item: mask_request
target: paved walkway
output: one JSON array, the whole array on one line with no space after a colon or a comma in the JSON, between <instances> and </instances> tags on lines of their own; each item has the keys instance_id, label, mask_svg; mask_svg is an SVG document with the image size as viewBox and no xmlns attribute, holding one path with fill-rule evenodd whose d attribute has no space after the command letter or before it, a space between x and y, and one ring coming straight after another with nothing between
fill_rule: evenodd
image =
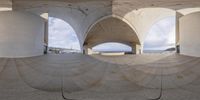
<instances>
[{"instance_id":1,"label":"paved walkway","mask_svg":"<svg viewBox=\"0 0 200 100\"><path fill-rule=\"evenodd\" d=\"M78 54L67 54L63 55L49 55L27 58L16 59L0 58L0 100L62 100L66 99L81 100L200 100L200 58L191 57L174 54L156 54L136 55L114 56L115 57L107 56L103 56L97 55L89 56Z\"/></svg>"}]
</instances>

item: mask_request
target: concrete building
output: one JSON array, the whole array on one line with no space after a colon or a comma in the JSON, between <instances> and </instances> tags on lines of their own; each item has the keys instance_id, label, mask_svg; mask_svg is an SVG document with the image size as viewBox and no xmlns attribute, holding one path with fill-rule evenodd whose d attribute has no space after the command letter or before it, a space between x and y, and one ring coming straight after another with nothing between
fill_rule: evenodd
<instances>
[{"instance_id":1,"label":"concrete building","mask_svg":"<svg viewBox=\"0 0 200 100\"><path fill-rule=\"evenodd\" d=\"M200 66L200 38L200 0L109 0L1 0L0 3L0 76L0 100L39 100L37 99L47 100L133 100L199 100L200 86ZM48 46L48 16L62 19L70 24L75 31L79 40L81 49L83 53L89 55L78 54L52 55L43 55L45 50L43 45ZM158 21L169 16L176 16L176 45L180 47L180 54L142 54L144 41L151 26ZM93 53L91 48L95 46L107 42L116 42L125 44L133 48L132 52L137 55L128 55L117 57L109 57L94 55L88 56Z\"/></svg>"},{"instance_id":2,"label":"concrete building","mask_svg":"<svg viewBox=\"0 0 200 100\"><path fill-rule=\"evenodd\" d=\"M77 1L65 0L56 1L52 0L28 0L2 0L0 3L2 13L1 12L2 20L4 21L13 19L13 21L9 22L1 22L1 24L8 24L9 27L0 30L4 33L12 33L6 31L13 26L18 29L12 29L15 30L20 29L20 27L27 29L26 32L24 33L31 35L31 33L36 33L45 36L45 44L47 44L48 37L46 29L48 29L48 26L43 24L47 19L48 21L48 16L59 18L67 22L74 28L79 39L82 51L88 54L91 54L91 48L96 45L107 42L117 42L127 44L133 48L133 53L138 54L143 52L143 46L144 40L147 35L149 29L153 24L159 20L168 16L177 16L177 45L185 44L184 42L180 42L180 37L183 37L178 33L183 29L179 25L179 21L180 17L184 17L191 13L198 12L199 10L199 1L173 1L175 0L167 1L162 1L158 2L154 0L149 1L113 0L98 0L94 1L86 0L82 1L76 0ZM33 40L32 42L34 45L27 44L29 45L27 46L23 44L26 49L22 48L19 50L20 46L16 46L18 50L28 54L22 54L16 52L16 49L14 52L18 54L18 55L11 53L13 52L8 49L13 50L14 46L9 46L10 48L4 47L6 46L0 48L5 49L1 52L2 57L12 56L16 55L16 57L24 56L32 56L42 54L41 44L42 42L36 44ZM28 20L28 14L36 17L43 16L44 20L41 18L37 20L39 22L32 25L26 25L29 21L21 21L19 22L27 22L21 25L14 22L19 21L18 17L15 17L15 15L20 17L22 12L26 15ZM188 52L184 52L186 48L193 48L189 47L181 46L180 50L181 54L190 55L194 55ZM28 30L28 27L30 28L36 26L40 26L37 23L41 25L39 32L33 32L34 30ZM42 41L43 37L38 35L38 38L36 35L34 40L38 40ZM24 36L20 31L18 37L22 36L27 39L28 37ZM32 48L28 49L26 48L33 47L37 48L37 50L30 52L35 49ZM33 20L29 20L30 24L31 22L35 22L36 18ZM181 24L187 25L185 21L181 22ZM13 18L8 18L5 16L12 16ZM188 27L190 30L190 27L195 28L190 25ZM13 42L18 42L16 38ZM196 56L200 56L200 54L195 54ZM13 13L10 15L7 13ZM46 19L44 17L46 13ZM4 42L8 42L5 39ZM6 10L11 10L7 12ZM182 41L187 41L186 39ZM5 54L9 53L10 55ZM23 29L19 30L22 31ZM11 36L15 37L14 35ZM39 45L36 47L34 46ZM25 25L25 27L22 26Z\"/></svg>"}]
</instances>

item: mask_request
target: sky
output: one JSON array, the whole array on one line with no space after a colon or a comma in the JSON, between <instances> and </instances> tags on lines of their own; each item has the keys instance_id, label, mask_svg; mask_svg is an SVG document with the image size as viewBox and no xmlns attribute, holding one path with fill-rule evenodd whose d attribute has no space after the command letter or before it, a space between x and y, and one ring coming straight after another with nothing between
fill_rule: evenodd
<instances>
[{"instance_id":1,"label":"sky","mask_svg":"<svg viewBox=\"0 0 200 100\"><path fill-rule=\"evenodd\" d=\"M149 31L144 42L144 50L164 50L168 48L175 47L175 38L176 40L175 33L175 16L171 16L173 17L168 17L161 20L154 24Z\"/></svg>"},{"instance_id":2,"label":"sky","mask_svg":"<svg viewBox=\"0 0 200 100\"><path fill-rule=\"evenodd\" d=\"M80 50L79 40L78 39L76 34L74 30L69 24L64 21L63 20L51 17L49 17L49 47L55 47L60 48L73 49Z\"/></svg>"},{"instance_id":3,"label":"sky","mask_svg":"<svg viewBox=\"0 0 200 100\"><path fill-rule=\"evenodd\" d=\"M152 26L147 34L146 38L144 42L144 50L164 50L168 48L175 47L175 18L174 16L172 17L168 17L161 20L157 22ZM60 19L49 17L49 46L52 47L63 48L80 50L80 46L79 41L75 32L73 28L66 22ZM103 44L98 45L94 47L93 46L93 50L98 51L129 51L133 50L128 46L124 44L118 43L105 43Z\"/></svg>"},{"instance_id":4,"label":"sky","mask_svg":"<svg viewBox=\"0 0 200 100\"><path fill-rule=\"evenodd\" d=\"M106 43L98 45L92 48L94 51L132 51L132 48L131 47L124 44L118 43L114 43L110 42L112 43Z\"/></svg>"}]
</instances>

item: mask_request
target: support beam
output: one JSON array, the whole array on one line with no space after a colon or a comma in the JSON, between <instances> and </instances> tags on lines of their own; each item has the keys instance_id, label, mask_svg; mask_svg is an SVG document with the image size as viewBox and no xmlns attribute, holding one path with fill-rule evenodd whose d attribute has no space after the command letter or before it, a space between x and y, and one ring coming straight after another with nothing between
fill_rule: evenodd
<instances>
[{"instance_id":1,"label":"support beam","mask_svg":"<svg viewBox=\"0 0 200 100\"><path fill-rule=\"evenodd\" d=\"M49 33L48 35L48 30L49 26L48 28L49 14L48 13L44 13L40 15L45 21L44 28L45 28L44 31L44 54L47 54L48 52L48 37Z\"/></svg>"},{"instance_id":2,"label":"support beam","mask_svg":"<svg viewBox=\"0 0 200 100\"><path fill-rule=\"evenodd\" d=\"M179 26L179 19L184 15L180 14L182 13L176 12L176 52L179 53L180 53L180 32L179 29L180 31Z\"/></svg>"},{"instance_id":3,"label":"support beam","mask_svg":"<svg viewBox=\"0 0 200 100\"><path fill-rule=\"evenodd\" d=\"M132 53L135 54L142 54L143 52L143 46L142 45L134 44L132 46Z\"/></svg>"},{"instance_id":4,"label":"support beam","mask_svg":"<svg viewBox=\"0 0 200 100\"><path fill-rule=\"evenodd\" d=\"M44 39L44 54L47 54L48 52L48 20L46 20L45 23L44 28L45 26Z\"/></svg>"},{"instance_id":5,"label":"support beam","mask_svg":"<svg viewBox=\"0 0 200 100\"><path fill-rule=\"evenodd\" d=\"M92 55L93 53L92 49L88 46L84 46L83 49L83 53L86 55Z\"/></svg>"}]
</instances>

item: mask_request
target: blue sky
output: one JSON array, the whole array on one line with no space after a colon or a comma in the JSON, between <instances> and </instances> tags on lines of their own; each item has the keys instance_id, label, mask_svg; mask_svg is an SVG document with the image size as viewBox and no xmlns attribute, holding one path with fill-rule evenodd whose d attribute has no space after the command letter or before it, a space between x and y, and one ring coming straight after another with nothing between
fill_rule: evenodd
<instances>
[{"instance_id":1,"label":"blue sky","mask_svg":"<svg viewBox=\"0 0 200 100\"><path fill-rule=\"evenodd\" d=\"M175 18L174 16L172 17L168 17L161 20L154 24L150 29L148 33L144 42L144 50L164 50L168 48L176 46L175 45ZM69 24L64 21L63 20L51 17L49 17L49 46L52 47L64 48L80 50L80 47L79 42L74 30L73 29ZM128 46L123 44L117 43L107 43L103 44L100 44L93 48L93 50L102 51L131 51L131 48Z\"/></svg>"}]
</instances>

